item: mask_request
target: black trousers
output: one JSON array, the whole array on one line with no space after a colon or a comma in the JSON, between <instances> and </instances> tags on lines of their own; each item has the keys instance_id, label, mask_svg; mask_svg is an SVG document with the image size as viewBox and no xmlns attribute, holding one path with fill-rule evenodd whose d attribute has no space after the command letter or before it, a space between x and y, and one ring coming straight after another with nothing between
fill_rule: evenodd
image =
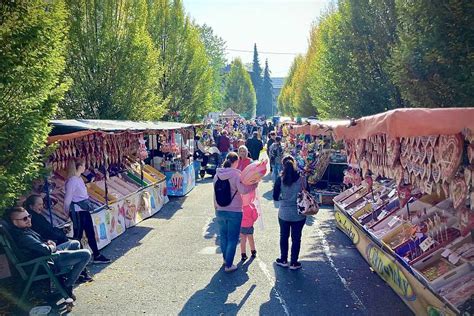
<instances>
[{"instance_id":1,"label":"black trousers","mask_svg":"<svg viewBox=\"0 0 474 316\"><path fill-rule=\"evenodd\" d=\"M291 233L292 246L291 244L291 263L297 263L301 246L301 242L302 230L305 224L306 220L298 221L296 222L286 221L279 218L280 232L280 251L281 255L280 259L284 261L288 261L289 239Z\"/></svg>"},{"instance_id":2,"label":"black trousers","mask_svg":"<svg viewBox=\"0 0 474 316\"><path fill-rule=\"evenodd\" d=\"M80 228L76 231L75 229L75 234L74 239L81 240L83 235L84 231L88 240L88 243L92 251L94 256L100 255L95 237L95 234L91 214L87 211L80 211L76 212L79 223Z\"/></svg>"}]
</instances>

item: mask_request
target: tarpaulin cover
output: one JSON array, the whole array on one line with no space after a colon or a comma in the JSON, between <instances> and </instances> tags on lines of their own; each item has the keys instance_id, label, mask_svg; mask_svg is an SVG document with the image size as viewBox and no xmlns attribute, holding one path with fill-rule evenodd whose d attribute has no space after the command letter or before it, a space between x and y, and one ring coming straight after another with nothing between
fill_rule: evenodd
<instances>
[{"instance_id":1,"label":"tarpaulin cover","mask_svg":"<svg viewBox=\"0 0 474 316\"><path fill-rule=\"evenodd\" d=\"M228 109L221 113L219 116L225 118L237 118L241 116L235 112L230 108L228 108Z\"/></svg>"},{"instance_id":2,"label":"tarpaulin cover","mask_svg":"<svg viewBox=\"0 0 474 316\"><path fill-rule=\"evenodd\" d=\"M349 126L349 121L341 120L343 121L325 121L309 120L307 124L299 125L293 125L293 129L289 132L296 135L300 134L317 136L320 135L330 135L332 134L331 130L337 126Z\"/></svg>"},{"instance_id":3,"label":"tarpaulin cover","mask_svg":"<svg viewBox=\"0 0 474 316\"><path fill-rule=\"evenodd\" d=\"M73 139L85 136L92 134L97 133L97 131L90 130L86 130L84 131L80 131L72 133L59 135L53 136L49 136L47 140L48 144L52 144L52 143L64 141Z\"/></svg>"},{"instance_id":4,"label":"tarpaulin cover","mask_svg":"<svg viewBox=\"0 0 474 316\"><path fill-rule=\"evenodd\" d=\"M140 131L163 130L173 130L191 127L194 125L190 124L173 122L149 121L137 121L115 120L92 120L83 119L79 120L52 120L53 129L50 135L57 135L70 133L85 130L97 130L109 132L120 131Z\"/></svg>"},{"instance_id":5,"label":"tarpaulin cover","mask_svg":"<svg viewBox=\"0 0 474 316\"><path fill-rule=\"evenodd\" d=\"M453 135L462 131L463 129L468 128L474 131L474 107L469 108L442 108L437 109L417 108L413 108L397 109L371 116L363 117L356 120L356 126L340 125L333 128L334 136L337 140L342 139L364 139L377 134L385 134L394 137L407 137L437 135Z\"/></svg>"}]
</instances>

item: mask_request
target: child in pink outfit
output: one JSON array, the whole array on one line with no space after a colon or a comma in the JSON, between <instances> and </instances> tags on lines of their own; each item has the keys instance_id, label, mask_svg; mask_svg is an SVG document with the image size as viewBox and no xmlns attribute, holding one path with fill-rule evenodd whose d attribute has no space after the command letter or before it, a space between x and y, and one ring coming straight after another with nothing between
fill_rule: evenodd
<instances>
[{"instance_id":1,"label":"child in pink outfit","mask_svg":"<svg viewBox=\"0 0 474 316\"><path fill-rule=\"evenodd\" d=\"M242 195L242 199L243 205L242 210L243 214L242 218L240 236L240 241L242 260L243 261L247 260L248 258L246 254L246 245L248 239L252 256L252 257L256 257L256 252L254 239L253 235L254 231L254 227L253 226L256 221L258 217L258 212L256 206L250 201L253 201L255 196L255 190L247 194Z\"/></svg>"}]
</instances>

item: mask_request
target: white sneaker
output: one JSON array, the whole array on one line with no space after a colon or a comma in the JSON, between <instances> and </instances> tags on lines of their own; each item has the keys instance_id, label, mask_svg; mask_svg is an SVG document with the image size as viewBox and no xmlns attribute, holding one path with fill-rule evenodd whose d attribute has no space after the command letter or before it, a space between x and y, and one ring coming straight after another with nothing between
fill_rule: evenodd
<instances>
[{"instance_id":1,"label":"white sneaker","mask_svg":"<svg viewBox=\"0 0 474 316\"><path fill-rule=\"evenodd\" d=\"M239 268L235 265L230 266L232 267L225 267L225 272L229 273L234 271L238 269Z\"/></svg>"}]
</instances>

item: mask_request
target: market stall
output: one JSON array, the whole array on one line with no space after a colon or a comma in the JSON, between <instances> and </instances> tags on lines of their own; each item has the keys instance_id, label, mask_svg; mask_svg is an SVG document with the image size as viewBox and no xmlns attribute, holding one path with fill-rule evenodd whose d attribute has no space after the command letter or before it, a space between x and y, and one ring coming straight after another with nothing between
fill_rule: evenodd
<instances>
[{"instance_id":1,"label":"market stall","mask_svg":"<svg viewBox=\"0 0 474 316\"><path fill-rule=\"evenodd\" d=\"M474 192L474 108L446 109L401 109L359 119L352 124L335 126L333 132L336 139L343 139L351 169L345 174L345 182L353 186L334 198L337 226L350 237L362 255L372 267L394 290L417 315L448 315L461 313L472 314L474 303Z\"/></svg>"},{"instance_id":2,"label":"market stall","mask_svg":"<svg viewBox=\"0 0 474 316\"><path fill-rule=\"evenodd\" d=\"M230 108L228 108L228 109L219 114L219 119L240 119L242 118L239 114L235 112Z\"/></svg>"},{"instance_id":3,"label":"market stall","mask_svg":"<svg viewBox=\"0 0 474 316\"><path fill-rule=\"evenodd\" d=\"M183 196L189 193L195 186L196 176L194 168L196 168L192 158L195 150L194 135L195 126L189 124L175 123L168 123L167 129L164 129L156 133L148 135L149 146L152 157L151 161L153 166L164 173L166 177L167 192L169 196Z\"/></svg>"},{"instance_id":4,"label":"market stall","mask_svg":"<svg viewBox=\"0 0 474 316\"><path fill-rule=\"evenodd\" d=\"M56 147L47 163L52 172L47 181L39 181L33 186L32 193L44 196L47 206L44 215L56 226L60 226L69 220L69 215L65 213L63 206L65 182L67 178L67 167L69 162L76 158L83 158L86 163L86 170L83 174L91 201L93 201L96 207L92 215L98 245L101 249L127 229L159 211L168 200L165 175L151 166L142 164L147 155L147 150L145 146L145 138L149 133L153 133L167 126L163 123L118 121L84 120L63 120L52 121L53 129L48 142Z\"/></svg>"},{"instance_id":5,"label":"market stall","mask_svg":"<svg viewBox=\"0 0 474 316\"><path fill-rule=\"evenodd\" d=\"M334 143L332 135L332 127L342 124L348 124L348 121L317 121L313 120L302 125L293 125L290 131L291 138L287 139L289 153L293 155L296 159L299 167L307 176L308 184L311 192L317 199L320 204L333 205L332 199L343 190L342 178L343 172L347 167L346 158L339 150L334 149Z\"/></svg>"}]
</instances>

